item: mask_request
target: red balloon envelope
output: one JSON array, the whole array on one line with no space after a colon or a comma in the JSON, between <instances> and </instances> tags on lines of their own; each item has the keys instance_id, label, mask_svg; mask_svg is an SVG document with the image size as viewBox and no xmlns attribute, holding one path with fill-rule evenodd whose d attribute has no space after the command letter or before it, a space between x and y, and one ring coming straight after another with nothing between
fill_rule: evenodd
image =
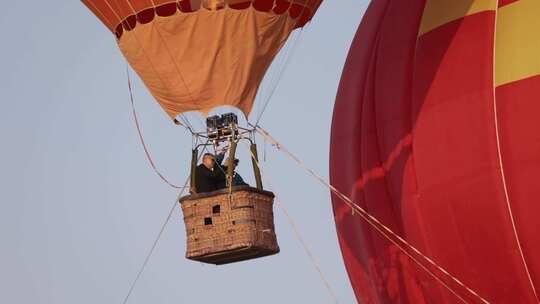
<instances>
[{"instance_id":1,"label":"red balloon envelope","mask_svg":"<svg viewBox=\"0 0 540 304\"><path fill-rule=\"evenodd\" d=\"M330 171L332 184L395 232L490 303L537 303L540 290L540 194L540 26L540 1L536 0L400 0L373 0L359 28L344 70L336 102L332 127ZM429 267L455 294L423 270L400 250L355 214L335 195L333 203L340 244L349 275L359 303L477 303L481 300L441 272Z\"/></svg>"}]
</instances>

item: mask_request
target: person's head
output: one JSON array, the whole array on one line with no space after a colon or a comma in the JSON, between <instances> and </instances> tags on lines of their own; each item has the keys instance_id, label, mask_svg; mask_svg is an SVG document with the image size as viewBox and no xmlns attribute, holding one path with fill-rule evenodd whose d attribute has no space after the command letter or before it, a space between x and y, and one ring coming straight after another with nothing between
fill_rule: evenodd
<instances>
[{"instance_id":1,"label":"person's head","mask_svg":"<svg viewBox=\"0 0 540 304\"><path fill-rule=\"evenodd\" d=\"M209 153L205 153L203 156L203 160L202 161L203 165L209 169L214 167L215 162L215 158L213 154Z\"/></svg>"}]
</instances>

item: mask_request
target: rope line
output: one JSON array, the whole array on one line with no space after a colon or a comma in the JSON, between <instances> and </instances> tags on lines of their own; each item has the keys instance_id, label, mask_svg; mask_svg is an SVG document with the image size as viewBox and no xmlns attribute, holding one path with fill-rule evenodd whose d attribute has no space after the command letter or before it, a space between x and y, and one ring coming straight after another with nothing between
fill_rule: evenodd
<instances>
[{"instance_id":1,"label":"rope line","mask_svg":"<svg viewBox=\"0 0 540 304\"><path fill-rule=\"evenodd\" d=\"M279 209L283 212L287 219L297 239L301 244L305 252L308 256L312 264L318 273L321 280L323 284L327 290L334 303L339 303L336 295L328 280L324 274L315 256L310 249L307 243L302 236L294 220L288 211L275 194L275 202ZM259 169L261 175L270 186L273 190L272 182L269 175L265 174L259 162L251 150L248 145L248 149L251 153L251 157L254 161Z\"/></svg>"},{"instance_id":2,"label":"rope line","mask_svg":"<svg viewBox=\"0 0 540 304\"><path fill-rule=\"evenodd\" d=\"M129 89L130 99L133 117L135 123L139 138L145 153L146 157L150 164L154 172L166 183L173 188L178 189L184 189L183 187L175 185L168 180L157 168L154 162L143 137L140 124L138 119L138 115L134 103L134 97L133 95L131 79L128 65L126 68L128 88Z\"/></svg>"},{"instance_id":3,"label":"rope line","mask_svg":"<svg viewBox=\"0 0 540 304\"><path fill-rule=\"evenodd\" d=\"M129 66L126 67L128 85L133 116L137 129L139 137L147 158L155 173L166 183L170 186L176 189L180 189L177 198L172 206L157 235L141 266L126 295L122 303L125 304L127 303L138 281L142 275L148 264L166 227L172 216L179 200L182 195L187 188L188 182L190 181L190 177L188 176L183 186L177 186L169 182L157 169L154 163L146 145L142 134L140 125L138 120L138 116L135 108L130 75L129 70ZM206 146L201 155L198 156L198 161L203 153L206 151Z\"/></svg>"},{"instance_id":4,"label":"rope line","mask_svg":"<svg viewBox=\"0 0 540 304\"><path fill-rule=\"evenodd\" d=\"M149 251L134 280L130 286L129 290L127 294L122 303L125 304L127 303L137 283L145 269L165 229L173 214L179 200L184 192L188 188L187 186L190 180L190 176L188 176L176 199L174 204L171 208L166 219L162 225L160 230ZM198 157L197 161L199 161L204 153L206 152L207 148L205 147L202 152Z\"/></svg>"},{"instance_id":5,"label":"rope line","mask_svg":"<svg viewBox=\"0 0 540 304\"><path fill-rule=\"evenodd\" d=\"M255 125L258 125L270 102L276 90L280 83L286 69L289 65L290 59L294 54L299 41L304 29L305 28L301 28L299 34L295 38L291 45L285 52L285 59L282 61L284 62L279 69L273 76L271 80L269 95L263 103L261 110L256 120Z\"/></svg>"},{"instance_id":6,"label":"rope line","mask_svg":"<svg viewBox=\"0 0 540 304\"><path fill-rule=\"evenodd\" d=\"M142 51L148 62L152 68L156 76L164 87L169 87L168 83L164 81L158 72L153 62L147 53L142 43L139 39L135 31L133 31L133 36ZM186 116L182 113L180 114L181 118L185 124L185 128L186 126L193 135L194 131L193 126L189 121ZM119 21L117 22L123 22L119 15L113 7L108 0L104 0L105 3L113 13ZM131 31L134 29L127 23L129 30ZM133 12L133 8L130 2L129 4L132 10ZM119 43L118 39L116 43ZM116 38L114 34L112 35ZM138 18L138 16L135 17Z\"/></svg>"},{"instance_id":7,"label":"rope line","mask_svg":"<svg viewBox=\"0 0 540 304\"><path fill-rule=\"evenodd\" d=\"M278 151L282 152L291 159L297 163L300 167L325 186L333 193L341 199L353 211L353 215L359 215L370 225L374 228L384 237L395 245L406 255L431 276L459 299L463 304L468 302L432 271L403 247L405 247L411 250L454 282L483 303L489 304L490 303L471 288L466 285L461 281L415 247L407 242L406 240L393 231L347 196L338 190L318 174L310 168L302 161L289 151L281 144L274 139L268 132L259 126L254 126L255 130L262 136L268 140Z\"/></svg>"},{"instance_id":8,"label":"rope line","mask_svg":"<svg viewBox=\"0 0 540 304\"><path fill-rule=\"evenodd\" d=\"M173 205L170 209L168 214L161 227L156 237L141 266L126 295L122 303L125 304L127 303L138 281L139 280L156 248L158 243L161 238L166 227L172 216L180 198L184 191L183 188L179 193L176 200L175 200ZM189 181L189 176L184 185L184 189Z\"/></svg>"},{"instance_id":9,"label":"rope line","mask_svg":"<svg viewBox=\"0 0 540 304\"><path fill-rule=\"evenodd\" d=\"M294 54L297 47L298 46L305 29L307 29L311 24L311 20L305 25L299 29L299 33L296 38L292 43L291 47L287 47L285 56L284 63L281 68L277 72L277 78L272 77L271 82L275 81L270 88L270 92L263 104L262 109L258 116L254 125L258 125L272 98L283 76L285 71L289 64L290 60ZM309 0L309 1L302 9L299 16L302 17L304 13L306 8L313 0Z\"/></svg>"},{"instance_id":10,"label":"rope line","mask_svg":"<svg viewBox=\"0 0 540 304\"><path fill-rule=\"evenodd\" d=\"M194 100L193 97L186 83L182 74L178 69L176 62L173 58L167 45L166 45L164 40L159 29L159 22L156 23L152 23L153 28L155 24L158 24L155 28L163 44L166 48L168 53L171 60L175 66L180 77L193 103ZM191 132L193 133L193 126L182 112L180 116L182 116L183 121ZM135 9L129 0L127 2L131 10L135 16L136 20L140 22L139 17ZM156 10L156 6L153 0L151 0L152 6L153 11L154 9L155 18L160 18L159 14L157 14ZM144 50L138 39L137 40L144 52ZM157 76L157 70L153 67L156 72Z\"/></svg>"}]
</instances>

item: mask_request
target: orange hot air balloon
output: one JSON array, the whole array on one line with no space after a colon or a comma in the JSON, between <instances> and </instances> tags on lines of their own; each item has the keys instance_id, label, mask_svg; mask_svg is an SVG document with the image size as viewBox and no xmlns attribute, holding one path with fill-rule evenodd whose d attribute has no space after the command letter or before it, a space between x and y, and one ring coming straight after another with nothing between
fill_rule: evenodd
<instances>
[{"instance_id":1,"label":"orange hot air balloon","mask_svg":"<svg viewBox=\"0 0 540 304\"><path fill-rule=\"evenodd\" d=\"M260 83L267 69L293 30L306 24L311 18L323 0L183 0L179 1L161 0L81 0L117 37L118 46L131 66L138 74L152 94L173 120L178 114L190 111L199 111L205 115L213 108L224 105L237 106L246 116L250 113Z\"/></svg>"},{"instance_id":2,"label":"orange hot air balloon","mask_svg":"<svg viewBox=\"0 0 540 304\"><path fill-rule=\"evenodd\" d=\"M359 303L540 303L540 236L537 216L540 212L540 35L540 0L373 0L359 28L344 70L334 112L332 129L330 171L332 184L456 278L460 283L419 258L442 282L436 280L355 214L337 197L333 198L336 224L344 260Z\"/></svg>"},{"instance_id":3,"label":"orange hot air balloon","mask_svg":"<svg viewBox=\"0 0 540 304\"><path fill-rule=\"evenodd\" d=\"M116 35L118 46L131 66L136 71L151 93L170 117L176 122L176 116L191 111L198 111L205 115L213 109L224 105L233 106L241 110L247 118L251 110L261 81L269 66L294 29L304 26L311 19L323 0L184 0L180 1L160 0L82 0L85 5ZM274 229L272 207L274 194L264 190L258 165L256 144L252 140L255 129L239 128L237 116L232 112L218 116L209 117L206 122L207 132L197 132L197 139L204 138L204 142L195 141L192 152L190 194L180 198L186 229L186 258L219 265L276 254L280 251ZM237 184L234 170L236 148L239 141L249 141L256 184L256 188ZM217 161L211 169L202 164L197 167L200 147L204 147L203 153L209 148L218 146L225 141L229 144L227 167L222 167ZM204 182L196 176L207 171L215 173L212 180ZM149 159L156 173L166 182L170 184L155 168L145 147ZM203 226L216 229L199 229Z\"/></svg>"}]
</instances>

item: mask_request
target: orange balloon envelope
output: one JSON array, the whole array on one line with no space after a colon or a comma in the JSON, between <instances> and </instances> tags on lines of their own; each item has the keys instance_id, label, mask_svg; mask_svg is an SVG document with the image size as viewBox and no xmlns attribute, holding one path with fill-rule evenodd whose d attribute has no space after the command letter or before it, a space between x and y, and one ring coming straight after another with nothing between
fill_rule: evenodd
<instances>
[{"instance_id":1,"label":"orange balloon envelope","mask_svg":"<svg viewBox=\"0 0 540 304\"><path fill-rule=\"evenodd\" d=\"M344 70L335 107L332 127L330 172L332 184L457 278L461 285L417 255L412 253L445 284L436 280L355 214L337 197L333 197L335 218L343 256L359 303L482 303L481 297L491 303L538 303L540 288L540 203L540 0L373 0L359 28ZM465 286L476 292L480 297L474 295Z\"/></svg>"},{"instance_id":2,"label":"orange balloon envelope","mask_svg":"<svg viewBox=\"0 0 540 304\"><path fill-rule=\"evenodd\" d=\"M160 0L82 0L85 5L116 35L119 47L131 66L138 74L152 94L171 118L175 118L178 114L190 111L199 111L206 115L212 108L227 105L238 107L246 116L250 113L260 83L267 69L293 30L307 24L323 0L184 0L180 1Z\"/></svg>"}]
</instances>

